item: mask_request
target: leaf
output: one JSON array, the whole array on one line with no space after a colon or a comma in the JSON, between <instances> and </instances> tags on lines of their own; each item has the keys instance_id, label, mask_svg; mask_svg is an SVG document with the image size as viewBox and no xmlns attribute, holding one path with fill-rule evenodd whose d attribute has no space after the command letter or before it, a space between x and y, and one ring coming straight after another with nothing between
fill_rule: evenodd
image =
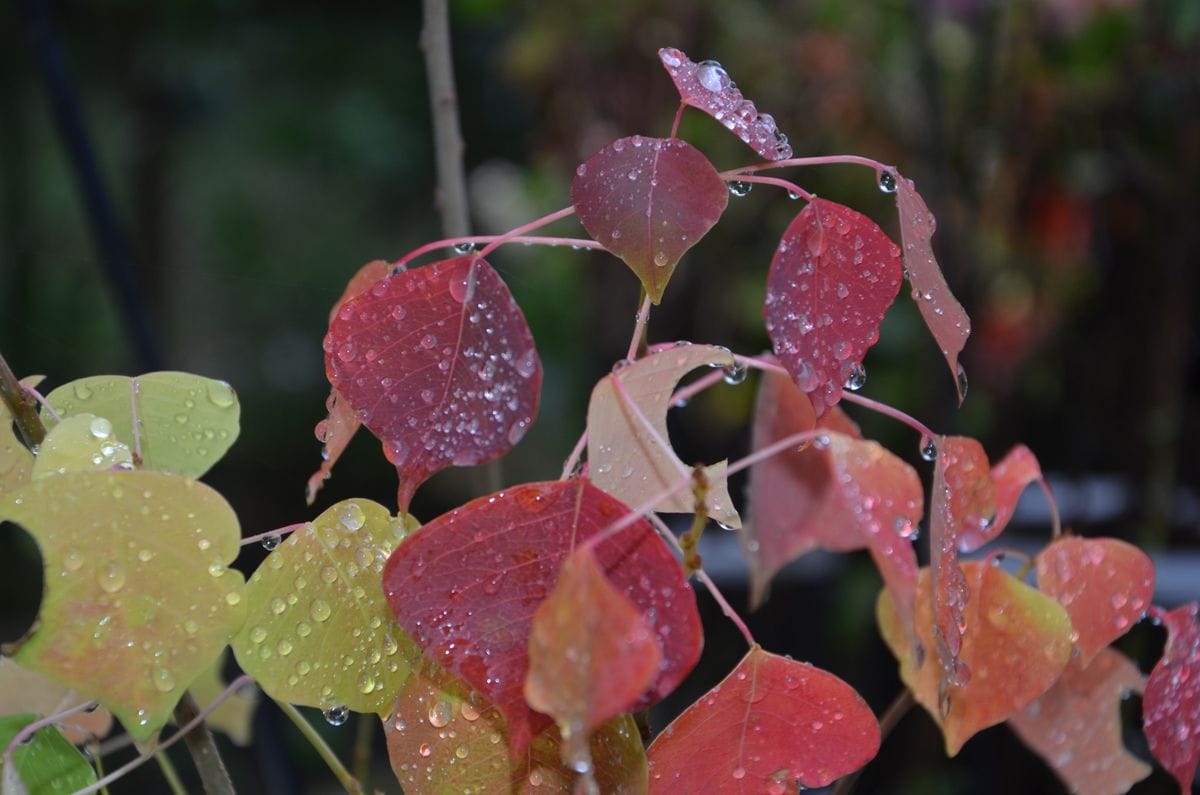
<instances>
[{"instance_id":1,"label":"leaf","mask_svg":"<svg viewBox=\"0 0 1200 795\"><path fill-rule=\"evenodd\" d=\"M877 604L877 619L882 637L900 663L900 678L943 730L947 754L954 757L965 742L979 731L1008 719L1055 684L1071 655L1071 625L1066 613L1057 603L989 563L972 560L963 564L970 595L963 611L964 629L960 658L974 673L962 687L952 687L948 694L948 710L943 718L945 702L941 693L941 667L933 655L916 656L888 591L882 591ZM930 571L923 567L917 580L915 621L918 637L925 648L933 644Z\"/></svg>"},{"instance_id":2,"label":"leaf","mask_svg":"<svg viewBox=\"0 0 1200 795\"><path fill-rule=\"evenodd\" d=\"M29 481L35 457L24 445L17 435L13 423L13 418L4 401L0 400L0 496ZM31 376L21 380L21 384L30 387L35 387L43 380L45 376Z\"/></svg>"},{"instance_id":3,"label":"leaf","mask_svg":"<svg viewBox=\"0 0 1200 795\"><path fill-rule=\"evenodd\" d=\"M0 657L0 715L31 712L41 716L54 715L91 700L41 674L22 667L8 657ZM102 707L97 707L91 711L75 714L57 726L70 743L82 743L94 738L101 739L107 735L112 725L112 715ZM0 753L4 746L0 744Z\"/></svg>"},{"instance_id":4,"label":"leaf","mask_svg":"<svg viewBox=\"0 0 1200 795\"><path fill-rule=\"evenodd\" d=\"M657 737L648 749L651 793L711 792L789 792L799 787L821 787L864 766L876 754L881 740L877 719L858 693L841 679L819 668L767 652L755 645L723 681L690 706Z\"/></svg>"},{"instance_id":5,"label":"leaf","mask_svg":"<svg viewBox=\"0 0 1200 795\"><path fill-rule=\"evenodd\" d=\"M232 509L217 492L199 482L168 473L147 471L84 471L43 478L0 498L0 519L20 523L39 544L45 568L45 591L36 627L13 654L17 662L95 699L111 710L136 740L145 741L164 725L181 694L204 671L244 622L243 575L226 567L239 553L240 530Z\"/></svg>"},{"instance_id":6,"label":"leaf","mask_svg":"<svg viewBox=\"0 0 1200 795\"><path fill-rule=\"evenodd\" d=\"M520 440L537 415L542 370L533 339L524 317L504 282L488 263L476 255L440 261L418 269L393 274L342 305L325 338L326 368L331 385L357 412L360 419L383 443L384 453L400 475L399 506L405 510L416 488L432 474L448 466L473 466L501 456Z\"/></svg>"},{"instance_id":7,"label":"leaf","mask_svg":"<svg viewBox=\"0 0 1200 795\"><path fill-rule=\"evenodd\" d=\"M253 573L246 587L246 622L231 644L238 663L273 699L327 709L341 705L357 712L385 714L420 654L410 638L397 628L380 586L384 564L399 542L418 527L412 516L393 517L386 508L367 499L351 499L336 504L283 541Z\"/></svg>"},{"instance_id":8,"label":"leaf","mask_svg":"<svg viewBox=\"0 0 1200 795\"><path fill-rule=\"evenodd\" d=\"M666 417L674 387L682 377L698 367L735 367L734 358L728 350L714 346L685 344L665 347L629 364L598 382L590 398L587 421L589 470L594 485L629 505L640 505L684 479L691 478L691 469L682 462L669 445ZM724 460L707 468L709 487L706 503L708 516L729 527L741 527L741 521L728 494ZM695 503L691 490L685 490L665 499L655 507L659 512L694 513ZM617 380L628 401L618 392Z\"/></svg>"},{"instance_id":9,"label":"leaf","mask_svg":"<svg viewBox=\"0 0 1200 795\"><path fill-rule=\"evenodd\" d=\"M800 212L785 231L773 258L768 276L764 316L775 354L800 388L809 395L818 416L841 399L843 385L860 365L868 348L878 340L880 321L898 293L902 273L898 249L873 221L850 208L822 199L815 199Z\"/></svg>"},{"instance_id":10,"label":"leaf","mask_svg":"<svg viewBox=\"0 0 1200 795\"><path fill-rule=\"evenodd\" d=\"M672 79L684 103L704 111L718 121L761 156L769 160L792 158L792 149L785 135L778 130L774 119L770 114L759 113L753 102L745 99L722 66L716 61L693 62L680 50L673 48L661 48L658 55Z\"/></svg>"},{"instance_id":11,"label":"leaf","mask_svg":"<svg viewBox=\"0 0 1200 795\"><path fill-rule=\"evenodd\" d=\"M1021 494L1028 485L1043 478L1037 459L1029 448L1019 443L991 468L991 476L995 490L995 517L990 522L964 528L957 539L960 553L974 551L999 536L1011 519Z\"/></svg>"},{"instance_id":12,"label":"leaf","mask_svg":"<svg viewBox=\"0 0 1200 795\"><path fill-rule=\"evenodd\" d=\"M505 718L493 704L459 678L427 660L406 683L397 700L394 711L384 721L389 757L394 773L407 795L452 792L503 793L558 793L570 791L576 775L561 762L559 751L561 741L557 728L550 724L534 738L527 751L515 758L509 755ZM600 793L644 793L646 788L646 758L636 725L630 716L622 716L607 723L591 736L590 751L594 774Z\"/></svg>"},{"instance_id":13,"label":"leaf","mask_svg":"<svg viewBox=\"0 0 1200 795\"><path fill-rule=\"evenodd\" d=\"M957 360L971 331L970 320L962 306L952 294L934 256L931 240L936 228L936 220L917 191L914 182L891 170L889 175L896 186L896 196L904 254L904 266L912 288L912 296L925 323L939 346L955 380L960 405L966 394L967 384L965 372Z\"/></svg>"},{"instance_id":14,"label":"leaf","mask_svg":"<svg viewBox=\"0 0 1200 795\"><path fill-rule=\"evenodd\" d=\"M1071 792L1087 795L1119 795L1150 774L1151 768L1126 750L1122 742L1120 704L1130 692L1142 693L1144 678L1132 662L1115 649L1104 649L1089 665L1077 657L1072 659L1059 679L1051 689L1009 719L1009 725L1023 742L1046 761Z\"/></svg>"},{"instance_id":15,"label":"leaf","mask_svg":"<svg viewBox=\"0 0 1200 795\"><path fill-rule=\"evenodd\" d=\"M567 557L555 588L534 612L529 649L529 669L524 688L526 701L533 709L555 718L565 741L563 755L572 768L590 768L588 738L599 726L631 708L656 679L663 660L659 639L638 607L610 583L590 549L580 548Z\"/></svg>"},{"instance_id":16,"label":"leaf","mask_svg":"<svg viewBox=\"0 0 1200 795\"><path fill-rule=\"evenodd\" d=\"M705 155L683 140L634 136L614 141L579 166L571 185L571 200L578 217L588 234L626 262L640 280L651 301L657 305L680 258L713 227L727 206L729 196L724 182Z\"/></svg>"},{"instance_id":17,"label":"leaf","mask_svg":"<svg viewBox=\"0 0 1200 795\"><path fill-rule=\"evenodd\" d=\"M235 689L225 700L206 716L205 721L208 726L225 734L235 746L248 747L253 739L253 718L260 700L258 688L252 686ZM227 689L228 685L222 674L227 654L223 649L221 654L193 683L189 689L199 705L203 707L211 703Z\"/></svg>"},{"instance_id":18,"label":"leaf","mask_svg":"<svg viewBox=\"0 0 1200 795\"><path fill-rule=\"evenodd\" d=\"M133 378L115 375L92 376L63 384L45 397L47 401L62 417L87 413L110 420L112 437L128 443L140 455L143 468L199 478L220 460L238 436L240 408L235 391L225 382L188 373L167 371L150 373ZM43 411L43 422L53 423L47 413ZM134 434L133 423L136 415L139 435Z\"/></svg>"},{"instance_id":19,"label":"leaf","mask_svg":"<svg viewBox=\"0 0 1200 795\"><path fill-rule=\"evenodd\" d=\"M1056 540L1041 551L1036 558L1037 581L1039 589L1059 602L1067 611L1077 636L1076 643L1085 666L1105 647L1123 635L1144 616L1153 596L1155 577L1154 564L1147 555L1135 546L1117 539L1065 537Z\"/></svg>"},{"instance_id":20,"label":"leaf","mask_svg":"<svg viewBox=\"0 0 1200 795\"><path fill-rule=\"evenodd\" d=\"M87 413L67 417L50 429L42 443L30 474L31 480L72 471L89 470L132 469L134 465L131 451L127 445L115 438L112 432L112 424L108 419Z\"/></svg>"},{"instance_id":21,"label":"leaf","mask_svg":"<svg viewBox=\"0 0 1200 795\"><path fill-rule=\"evenodd\" d=\"M1 787L5 795L11 792L32 795L67 795L98 781L95 772L81 753L54 727L47 727L37 731L28 742L15 748L12 755L12 771L3 770ZM7 748L18 732L39 717L33 714L0 715L0 749ZM4 766L0 760L0 770Z\"/></svg>"},{"instance_id":22,"label":"leaf","mask_svg":"<svg viewBox=\"0 0 1200 795\"><path fill-rule=\"evenodd\" d=\"M1169 611L1162 611L1160 618L1169 633L1163 655L1152 671L1146 683L1143 699L1144 730L1154 757L1178 780L1183 795L1189 792L1200 760L1200 622L1196 619L1200 605L1193 601Z\"/></svg>"},{"instance_id":23,"label":"leaf","mask_svg":"<svg viewBox=\"0 0 1200 795\"><path fill-rule=\"evenodd\" d=\"M555 585L565 558L577 545L628 515L628 508L581 478L564 481L526 484L475 500L430 522L397 548L384 569L383 582L388 601L399 621L430 658L459 675L495 703L506 716L513 753L522 752L551 719L530 710L522 692L529 665L528 650L534 611ZM674 555L645 520L640 519L596 547L595 556L616 589L634 602L658 635L665 660L658 678L636 708L651 705L673 690L697 662L703 640L693 591Z\"/></svg>"}]
</instances>

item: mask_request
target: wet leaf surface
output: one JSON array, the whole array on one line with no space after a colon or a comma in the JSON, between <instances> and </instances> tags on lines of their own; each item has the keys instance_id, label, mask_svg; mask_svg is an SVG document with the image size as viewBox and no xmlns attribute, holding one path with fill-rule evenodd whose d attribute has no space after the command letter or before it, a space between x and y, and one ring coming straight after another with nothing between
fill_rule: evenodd
<instances>
[{"instance_id":1,"label":"wet leaf surface","mask_svg":"<svg viewBox=\"0 0 1200 795\"><path fill-rule=\"evenodd\" d=\"M6 770L0 761L0 788L5 794L24 795L67 795L98 781L95 772L82 754L54 727L46 727L36 732L28 743L13 749L12 770ZM19 731L39 716L32 714L0 715L0 749L6 748Z\"/></svg>"},{"instance_id":2,"label":"wet leaf surface","mask_svg":"<svg viewBox=\"0 0 1200 795\"><path fill-rule=\"evenodd\" d=\"M985 526L981 524L964 527L958 538L959 552L970 552L995 539L1005 528L1011 519L1022 492L1028 485L1041 479L1042 475L1038 461L1030 449L1022 444L1018 444L990 469L995 491L995 518Z\"/></svg>"},{"instance_id":3,"label":"wet leaf surface","mask_svg":"<svg viewBox=\"0 0 1200 795\"><path fill-rule=\"evenodd\" d=\"M1197 617L1200 606L1194 601L1161 614L1161 620L1169 635L1161 660L1155 666L1146 683L1143 699L1144 730L1154 757L1179 781L1182 795L1190 791L1200 759L1200 622Z\"/></svg>"},{"instance_id":4,"label":"wet leaf surface","mask_svg":"<svg viewBox=\"0 0 1200 795\"><path fill-rule=\"evenodd\" d=\"M30 712L42 716L53 715L92 700L38 672L25 669L8 657L0 657L0 715ZM100 739L107 735L112 725L112 716L105 708L98 707L92 711L75 714L59 725L60 732L72 743L82 743L93 738ZM4 746L0 744L0 753Z\"/></svg>"},{"instance_id":5,"label":"wet leaf surface","mask_svg":"<svg viewBox=\"0 0 1200 795\"><path fill-rule=\"evenodd\" d=\"M133 469L133 457L128 445L114 436L111 423L108 419L87 413L67 417L50 429L41 445L30 475L31 480L72 471L90 470Z\"/></svg>"}]
</instances>

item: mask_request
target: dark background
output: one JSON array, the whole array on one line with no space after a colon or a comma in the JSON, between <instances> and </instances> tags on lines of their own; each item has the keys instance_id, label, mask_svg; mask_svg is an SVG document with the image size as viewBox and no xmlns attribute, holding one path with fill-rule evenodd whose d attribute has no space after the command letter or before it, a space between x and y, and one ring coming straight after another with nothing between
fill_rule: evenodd
<instances>
[{"instance_id":1,"label":"dark background","mask_svg":"<svg viewBox=\"0 0 1200 795\"><path fill-rule=\"evenodd\" d=\"M1191 0L942 0L938 2L517 2L470 0L453 4L455 55L475 229L492 234L565 206L575 165L617 136L668 133L678 100L655 52L667 44L723 63L748 97L775 116L799 156L857 152L894 165L916 181L939 222L935 244L948 280L972 316L975 330L963 356L972 388L960 411L944 363L906 296L897 301L867 362L866 395L897 405L938 430L976 435L995 459L1020 440L1036 451L1076 532L1129 539L1153 553L1160 568L1159 601L1168 606L1200 596L1200 410L1196 309L1200 229L1200 6ZM319 461L312 426L322 417L325 392L321 343L329 308L357 267L439 238L418 4L237 2L15 2L0 3L0 349L18 374L46 373L45 390L87 374L180 368L227 380L239 391L244 421L240 440L207 479L234 504L247 535L304 520L338 499L361 495L394 505L395 478L373 438L360 434L312 510L303 503L303 483ZM554 478L582 428L589 388L625 351L637 297L636 280L611 256L517 247L492 258L528 316L546 371L540 419L503 465L506 483ZM778 191L759 185L685 258L651 324L650 341L690 339L753 354L769 347L760 315L766 269L778 237L797 208ZM765 647L825 666L850 681L880 712L899 690L894 661L876 636L872 606L879 582L864 555L818 559L789 571L751 624ZM1059 792L1054 776L1004 728L989 730L947 762L930 719L914 711L859 781L862 792ZM734 458L746 453L754 379L739 388L718 387L672 418L672 436L684 460ZM124 288L110 276L51 108L56 97L79 111L133 271ZM278 717L264 713L261 748L232 757L238 775L285 792L303 786L328 790L333 780L271 728ZM36 612L40 587L36 551L9 527L0 536L7 574L0 584L0 641L19 637ZM809 190L866 212L895 234L895 210L866 169L830 166L786 173ZM710 629L707 656L674 707L716 682L744 651L741 641L702 594ZM756 156L704 115L691 110L680 131L724 169L756 161ZM478 476L449 471L420 491L412 511L424 521L480 492ZM1033 548L1048 537L1042 502L1032 493L1005 543ZM919 464L910 430L855 410L866 431ZM746 603L738 552L725 545L708 556L735 605ZM1161 649L1162 632L1143 623L1121 645L1148 670ZM59 47L69 93L44 82L38 59ZM1136 792L1170 792L1170 779L1158 769ZM1126 740L1145 759L1144 742L1135 728ZM48 11L49 27L27 22Z\"/></svg>"}]
</instances>

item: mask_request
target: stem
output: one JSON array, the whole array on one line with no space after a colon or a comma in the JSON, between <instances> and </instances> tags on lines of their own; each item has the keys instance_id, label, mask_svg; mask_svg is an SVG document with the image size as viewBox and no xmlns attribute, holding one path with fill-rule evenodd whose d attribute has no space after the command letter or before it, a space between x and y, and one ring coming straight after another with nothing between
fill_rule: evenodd
<instances>
[{"instance_id":1,"label":"stem","mask_svg":"<svg viewBox=\"0 0 1200 795\"><path fill-rule=\"evenodd\" d=\"M833 155L827 156L796 158L765 162L733 169L720 173L722 179L728 180L744 174L777 168L796 166L812 166L841 164L860 165L870 167L878 173L885 170L890 170L890 167L870 158L854 155Z\"/></svg>"},{"instance_id":2,"label":"stem","mask_svg":"<svg viewBox=\"0 0 1200 795\"><path fill-rule=\"evenodd\" d=\"M362 791L360 784L345 768L336 755L322 737L303 716L295 706L289 703L281 701L274 701L277 705L296 726L325 762L346 791L352 795L360 795Z\"/></svg>"},{"instance_id":3,"label":"stem","mask_svg":"<svg viewBox=\"0 0 1200 795\"><path fill-rule=\"evenodd\" d=\"M574 214L574 206L569 206L527 223L496 237L481 250L478 256L484 257L497 247L525 233L545 226Z\"/></svg>"},{"instance_id":4,"label":"stem","mask_svg":"<svg viewBox=\"0 0 1200 795\"><path fill-rule=\"evenodd\" d=\"M369 778L372 756L372 749L373 729L378 725L376 715L358 714L356 718L356 731L353 755L353 775L363 790L369 790Z\"/></svg>"},{"instance_id":5,"label":"stem","mask_svg":"<svg viewBox=\"0 0 1200 795\"><path fill-rule=\"evenodd\" d=\"M586 447L588 436L586 429L577 442L564 464L563 470L560 479L564 480L571 476L579 462L583 452Z\"/></svg>"},{"instance_id":6,"label":"stem","mask_svg":"<svg viewBox=\"0 0 1200 795\"><path fill-rule=\"evenodd\" d=\"M789 378L791 377L787 370L776 362L763 357L750 357L734 354L735 361L748 367L759 369L765 372L772 372Z\"/></svg>"},{"instance_id":7,"label":"stem","mask_svg":"<svg viewBox=\"0 0 1200 795\"><path fill-rule=\"evenodd\" d=\"M686 103L681 101L681 102L674 118L670 133L668 137L673 139L677 137L677 134L683 113L687 106Z\"/></svg>"},{"instance_id":8,"label":"stem","mask_svg":"<svg viewBox=\"0 0 1200 795\"><path fill-rule=\"evenodd\" d=\"M673 406L678 405L681 401L686 402L699 393L724 380L725 375L722 369L716 369L699 378L690 384L681 388L671 396L669 405Z\"/></svg>"},{"instance_id":9,"label":"stem","mask_svg":"<svg viewBox=\"0 0 1200 795\"><path fill-rule=\"evenodd\" d=\"M269 531L252 536L244 538L240 541L240 546L245 546L260 542L265 539L274 536L281 538L291 533L301 529L309 525L309 522L302 522L274 530Z\"/></svg>"},{"instance_id":10,"label":"stem","mask_svg":"<svg viewBox=\"0 0 1200 795\"><path fill-rule=\"evenodd\" d=\"M173 795L188 795L186 789L179 778L178 774L174 765L166 753L155 754L155 759L160 769L170 788Z\"/></svg>"},{"instance_id":11,"label":"stem","mask_svg":"<svg viewBox=\"0 0 1200 795\"><path fill-rule=\"evenodd\" d=\"M8 767L11 763L12 754L17 747L40 730L48 726L55 725L74 715L87 710L96 706L96 702L90 701L36 720L21 728L14 736L6 748L3 755L3 766Z\"/></svg>"},{"instance_id":12,"label":"stem","mask_svg":"<svg viewBox=\"0 0 1200 795\"><path fill-rule=\"evenodd\" d=\"M1039 477L1038 482L1048 502L1052 517L1052 539L1057 539L1062 535L1062 531L1059 507L1052 491L1047 481L1044 477Z\"/></svg>"},{"instance_id":13,"label":"stem","mask_svg":"<svg viewBox=\"0 0 1200 795\"><path fill-rule=\"evenodd\" d=\"M566 237L538 236L476 235L441 239L425 244L409 252L393 263L393 268L398 269L407 265L407 263L418 257L435 250L452 247L462 244L482 245L498 241L505 243L520 243L528 245L544 245L552 247L567 246L597 250L606 250L602 244L591 239Z\"/></svg>"},{"instance_id":14,"label":"stem","mask_svg":"<svg viewBox=\"0 0 1200 795\"><path fill-rule=\"evenodd\" d=\"M584 541L581 546L588 547L594 550L597 546L635 523L643 518L649 519L653 514L654 507L663 501L673 496L691 484L690 471L688 476L677 481L671 486L652 496L634 508L628 513Z\"/></svg>"},{"instance_id":15,"label":"stem","mask_svg":"<svg viewBox=\"0 0 1200 795\"><path fill-rule=\"evenodd\" d=\"M909 690L905 688L896 698L881 717L879 722L880 724L881 744L900 721L916 703ZM862 768L840 780L831 795L848 795L862 771Z\"/></svg>"},{"instance_id":16,"label":"stem","mask_svg":"<svg viewBox=\"0 0 1200 795\"><path fill-rule=\"evenodd\" d=\"M463 164L464 145L460 126L452 58L447 4L446 0L423 0L424 27L420 36L420 47L424 55L429 89L437 182L435 203L440 214L444 231L450 236L469 234L468 204Z\"/></svg>"},{"instance_id":17,"label":"stem","mask_svg":"<svg viewBox=\"0 0 1200 795\"><path fill-rule=\"evenodd\" d=\"M137 379L131 379L130 388L131 430L133 438L133 455L135 463L138 467L142 466L143 462L141 442L141 422L137 407L137 401L139 390L139 383Z\"/></svg>"},{"instance_id":18,"label":"stem","mask_svg":"<svg viewBox=\"0 0 1200 795\"><path fill-rule=\"evenodd\" d=\"M41 394L37 389L22 383L22 388L25 393L34 399L41 408L57 423L61 423L62 418Z\"/></svg>"},{"instance_id":19,"label":"stem","mask_svg":"<svg viewBox=\"0 0 1200 795\"><path fill-rule=\"evenodd\" d=\"M634 361L645 348L647 326L651 303L650 298L643 287L641 301L635 319L635 325L626 357L627 361Z\"/></svg>"},{"instance_id":20,"label":"stem","mask_svg":"<svg viewBox=\"0 0 1200 795\"><path fill-rule=\"evenodd\" d=\"M735 176L733 181L766 184L784 188L794 197L800 197L809 202L813 201L814 195L796 184L787 180L773 177L761 176L754 176L745 174Z\"/></svg>"},{"instance_id":21,"label":"stem","mask_svg":"<svg viewBox=\"0 0 1200 795\"><path fill-rule=\"evenodd\" d=\"M25 390L2 355L0 355L0 396L16 424L26 446L34 450L45 438L46 430L37 413L37 402Z\"/></svg>"},{"instance_id":22,"label":"stem","mask_svg":"<svg viewBox=\"0 0 1200 795\"><path fill-rule=\"evenodd\" d=\"M730 464L726 470L726 477L730 476L759 462L802 443L816 439L824 435L825 431L821 429L816 429L809 431L799 432L788 436L741 459Z\"/></svg>"},{"instance_id":23,"label":"stem","mask_svg":"<svg viewBox=\"0 0 1200 795\"><path fill-rule=\"evenodd\" d=\"M925 438L932 439L938 435L922 423L901 410L858 394L844 390L842 394L843 399L897 420L915 430Z\"/></svg>"},{"instance_id":24,"label":"stem","mask_svg":"<svg viewBox=\"0 0 1200 795\"><path fill-rule=\"evenodd\" d=\"M212 733L204 722L204 716L190 691L185 691L174 711L174 718L179 726L192 725L184 734L184 739L197 769L207 795L235 795L235 789L216 746Z\"/></svg>"}]
</instances>

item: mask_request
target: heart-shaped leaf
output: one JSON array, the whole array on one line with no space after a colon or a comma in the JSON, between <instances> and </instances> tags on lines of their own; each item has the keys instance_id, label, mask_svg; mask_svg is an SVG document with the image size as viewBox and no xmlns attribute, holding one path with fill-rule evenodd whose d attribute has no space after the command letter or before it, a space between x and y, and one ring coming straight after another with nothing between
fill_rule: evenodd
<instances>
[{"instance_id":1,"label":"heart-shaped leaf","mask_svg":"<svg viewBox=\"0 0 1200 795\"><path fill-rule=\"evenodd\" d=\"M81 753L55 727L47 727L37 731L27 742L14 749L12 756L12 770L7 770L0 761L0 790L6 795L68 795L95 783L97 779L95 771ZM28 713L0 716L0 748L6 748L21 729L38 719L39 715Z\"/></svg>"},{"instance_id":2,"label":"heart-shaped leaf","mask_svg":"<svg viewBox=\"0 0 1200 795\"><path fill-rule=\"evenodd\" d=\"M630 509L583 479L527 484L477 499L428 523L396 549L385 568L382 582L390 605L400 623L432 659L461 676L490 699L506 716L513 753L520 753L551 719L530 710L522 691L529 667L529 640L535 610L555 586L565 557L580 543L626 517ZM656 680L637 708L654 703L673 690L694 665L701 649L701 630L693 592L675 556L645 520L639 520L596 546L595 556L615 588L635 603L661 642L664 663Z\"/></svg>"},{"instance_id":3,"label":"heart-shaped leaf","mask_svg":"<svg viewBox=\"0 0 1200 795\"><path fill-rule=\"evenodd\" d=\"M991 476L995 490L995 517L989 522L963 528L958 537L959 552L971 552L996 538L1005 528L1011 519L1021 494L1030 483L1042 480L1042 473L1037 459L1027 446L1019 443L991 468Z\"/></svg>"},{"instance_id":4,"label":"heart-shaped leaf","mask_svg":"<svg viewBox=\"0 0 1200 795\"><path fill-rule=\"evenodd\" d=\"M495 270L479 256L466 256L438 262L418 269L393 274L345 302L331 323L325 342L327 376L336 391L356 410L361 421L382 441L385 455L396 467L400 480L398 500L404 510L419 484L444 467L477 465L502 455L520 440L537 415L542 373L533 338L519 307Z\"/></svg>"},{"instance_id":5,"label":"heart-shaped leaf","mask_svg":"<svg viewBox=\"0 0 1200 795\"><path fill-rule=\"evenodd\" d=\"M755 645L723 681L689 707L656 738L648 750L651 793L716 792L787 792L799 787L821 787L864 766L877 753L881 734L874 714L854 689L836 676L818 668L767 652Z\"/></svg>"},{"instance_id":6,"label":"heart-shaped leaf","mask_svg":"<svg viewBox=\"0 0 1200 795\"><path fill-rule=\"evenodd\" d=\"M786 230L775 253L768 276L764 316L775 354L802 390L808 394L818 415L840 400L842 387L860 365L868 348L878 340L880 321L898 293L901 276L899 250L873 221L850 208L822 199L815 199L800 212Z\"/></svg>"},{"instance_id":7,"label":"heart-shaped leaf","mask_svg":"<svg viewBox=\"0 0 1200 795\"><path fill-rule=\"evenodd\" d=\"M84 703L90 700L73 690L58 683L39 673L24 668L8 657L0 657L0 715L30 712L40 715L53 715ZM74 714L57 727L70 743L83 743L93 739L101 739L107 735L112 725L112 716L105 708L99 706L95 710Z\"/></svg>"},{"instance_id":8,"label":"heart-shaped leaf","mask_svg":"<svg viewBox=\"0 0 1200 795\"><path fill-rule=\"evenodd\" d=\"M639 505L691 475L691 469L682 462L669 445L666 417L674 387L685 374L701 366L733 368L736 361L727 349L705 345L681 344L656 350L600 380L592 392L588 412L588 450L589 472L593 484L629 505ZM708 516L729 527L740 528L741 522L729 496L725 474L726 462L722 461L707 468L709 487L706 503ZM655 509L663 512L692 513L696 507L691 491L683 491L663 500Z\"/></svg>"},{"instance_id":9,"label":"heart-shaped leaf","mask_svg":"<svg viewBox=\"0 0 1200 795\"><path fill-rule=\"evenodd\" d=\"M578 217L588 234L626 262L639 279L653 302L657 305L680 258L710 230L728 205L728 193L724 182L704 154L682 140L634 136L616 140L579 166L571 185L571 200Z\"/></svg>"},{"instance_id":10,"label":"heart-shaped leaf","mask_svg":"<svg viewBox=\"0 0 1200 795\"><path fill-rule=\"evenodd\" d=\"M1143 699L1144 730L1154 757L1179 781L1181 795L1188 793L1195 778L1200 755L1200 623L1197 618L1200 605L1194 601L1170 611L1163 611L1158 615L1169 633L1163 655L1152 671L1146 683Z\"/></svg>"},{"instance_id":11,"label":"heart-shaped leaf","mask_svg":"<svg viewBox=\"0 0 1200 795\"><path fill-rule=\"evenodd\" d=\"M128 446L113 436L111 421L86 412L66 417L49 431L42 443L30 475L34 479L73 471L88 470L130 469L134 467L132 454Z\"/></svg>"},{"instance_id":12,"label":"heart-shaped leaf","mask_svg":"<svg viewBox=\"0 0 1200 795\"><path fill-rule=\"evenodd\" d=\"M17 436L13 423L13 418L4 401L0 400L0 496L28 482L34 463L34 456L23 444ZM43 380L44 376L32 376L20 381L24 386L35 387Z\"/></svg>"}]
</instances>

